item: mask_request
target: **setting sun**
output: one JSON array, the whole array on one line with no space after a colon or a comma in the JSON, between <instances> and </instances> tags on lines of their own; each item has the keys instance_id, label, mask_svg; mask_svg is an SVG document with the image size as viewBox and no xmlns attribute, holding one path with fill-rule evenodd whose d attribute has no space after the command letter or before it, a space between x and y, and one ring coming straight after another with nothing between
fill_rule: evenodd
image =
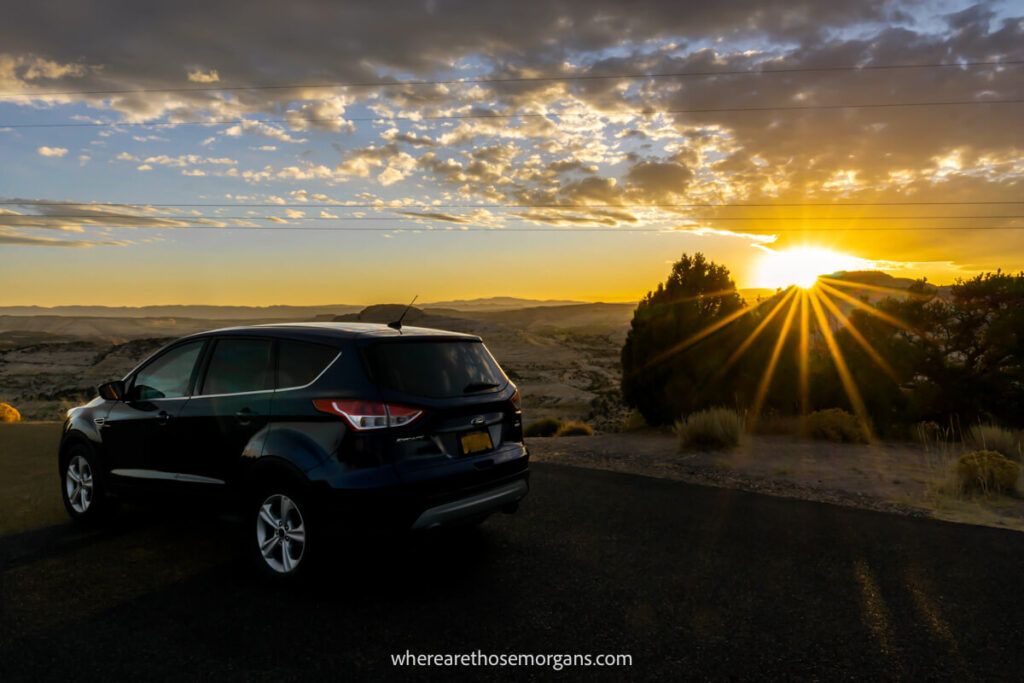
<instances>
[{"instance_id":1,"label":"setting sun","mask_svg":"<svg viewBox=\"0 0 1024 683\"><path fill-rule=\"evenodd\" d=\"M799 247L780 251L766 250L757 266L756 282L758 287L773 288L784 288L794 285L806 289L812 287L817 281L819 276L842 271L868 269L874 267L870 261L829 249L814 247Z\"/></svg>"}]
</instances>

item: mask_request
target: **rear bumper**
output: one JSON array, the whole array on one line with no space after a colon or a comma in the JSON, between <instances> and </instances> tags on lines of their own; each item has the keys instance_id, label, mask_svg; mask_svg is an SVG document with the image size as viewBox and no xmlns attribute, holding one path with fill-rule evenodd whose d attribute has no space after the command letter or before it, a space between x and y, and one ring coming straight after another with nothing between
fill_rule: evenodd
<instances>
[{"instance_id":1,"label":"rear bumper","mask_svg":"<svg viewBox=\"0 0 1024 683\"><path fill-rule=\"evenodd\" d=\"M309 472L312 499L325 520L330 533L336 532L344 535L385 532L397 532L447 525L474 516L489 513L514 504L523 498L529 490L529 459L525 447L518 445L520 455L481 469L474 467L460 476L440 477L411 485L388 478L376 486L355 487L346 472L333 465ZM360 483L372 483L368 478Z\"/></svg>"},{"instance_id":2,"label":"rear bumper","mask_svg":"<svg viewBox=\"0 0 1024 683\"><path fill-rule=\"evenodd\" d=\"M412 525L412 530L427 529L450 524L472 517L493 512L506 506L516 504L525 497L529 490L528 480L524 476L494 488L428 508L419 515Z\"/></svg>"}]
</instances>

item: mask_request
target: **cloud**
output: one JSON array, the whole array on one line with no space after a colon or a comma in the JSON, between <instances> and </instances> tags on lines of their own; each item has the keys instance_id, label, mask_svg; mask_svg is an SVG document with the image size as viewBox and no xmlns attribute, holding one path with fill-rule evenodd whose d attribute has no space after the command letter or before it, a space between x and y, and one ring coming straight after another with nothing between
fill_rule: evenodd
<instances>
[{"instance_id":1,"label":"cloud","mask_svg":"<svg viewBox=\"0 0 1024 683\"><path fill-rule=\"evenodd\" d=\"M259 121L246 119L226 129L223 134L230 137L238 137L244 134L255 134L289 143L303 143L307 141L305 138L298 138L293 136L281 127Z\"/></svg>"},{"instance_id":2,"label":"cloud","mask_svg":"<svg viewBox=\"0 0 1024 683\"><path fill-rule=\"evenodd\" d=\"M832 71L834 65L924 64L1024 58L1024 27L1018 6L978 4L944 17L940 6L897 0L742 0L730 3L596 0L586 3L523 3L512 13L495 0L454 0L373 7L316 0L296 0L285 9L257 0L240 27L235 10L217 3L155 6L126 42L118 31L132 7L101 4L68 25L52 22L52 12L27 2L11 10L0 28L0 90L37 95L7 99L14 107L60 107L106 120L147 121L242 120L203 142L253 136L270 139L255 150L285 154L294 144L315 143L295 158L265 157L248 169L200 155L160 155L149 149L123 159L143 171L160 165L266 184L283 196L299 183L313 191L347 182L353 196L437 198L448 203L526 204L519 220L560 225L719 225L701 216L754 218L770 209L697 210L684 206L655 208L653 204L792 203L1015 200L1024 184L1024 134L1018 105L1001 106L768 111L777 106L1024 98L1019 67ZM815 234L835 247L880 253L895 245L931 262L955 253L978 263L991 253L992 232L920 231L866 241L862 233ZM315 83L390 81L395 73L411 79L450 81L463 76L507 79L496 83L399 85L377 88L317 88ZM639 79L613 78L528 82L515 79L550 74L589 76L678 72L721 73L714 77ZM162 87L177 91L43 96L41 90L131 90ZM793 229L823 215L778 208L777 216L795 216ZM998 232L1000 243L1024 255L1024 237ZM518 113L531 117L442 120L430 117ZM216 85L280 85L281 87L218 92ZM777 235L781 245L807 237L792 229ZM747 107L758 111L671 112ZM381 121L357 122L368 110ZM756 76L735 72L793 70ZM944 226L968 224L943 215ZM567 210L538 206L571 203ZM323 150L336 141L337 157Z\"/></svg>"},{"instance_id":3,"label":"cloud","mask_svg":"<svg viewBox=\"0 0 1024 683\"><path fill-rule=\"evenodd\" d=\"M10 199L0 212L0 229L31 228L80 233L90 228L180 228L195 224L218 226L224 223L213 219L191 217L186 215L176 215L173 211L140 205L121 205L114 207L102 205L64 201L42 202L21 198Z\"/></svg>"},{"instance_id":4,"label":"cloud","mask_svg":"<svg viewBox=\"0 0 1024 683\"><path fill-rule=\"evenodd\" d=\"M71 240L48 237L43 237L23 234L0 227L0 244L16 246L56 247L73 248L92 248L100 246L130 246L133 242L125 240L111 240L107 239L93 240Z\"/></svg>"},{"instance_id":5,"label":"cloud","mask_svg":"<svg viewBox=\"0 0 1024 683\"><path fill-rule=\"evenodd\" d=\"M198 69L190 69L187 74L187 78L189 82L205 84L217 83L221 80L216 69L205 71Z\"/></svg>"},{"instance_id":6,"label":"cloud","mask_svg":"<svg viewBox=\"0 0 1024 683\"><path fill-rule=\"evenodd\" d=\"M453 214L438 212L426 212L400 211L399 214L416 218L420 218L453 223L458 224L466 224L472 222L465 217Z\"/></svg>"},{"instance_id":7,"label":"cloud","mask_svg":"<svg viewBox=\"0 0 1024 683\"><path fill-rule=\"evenodd\" d=\"M627 181L647 200L671 199L685 195L686 190L693 176L692 172L686 165L673 161L645 161L632 166L626 174Z\"/></svg>"},{"instance_id":8,"label":"cloud","mask_svg":"<svg viewBox=\"0 0 1024 683\"><path fill-rule=\"evenodd\" d=\"M54 157L58 158L63 157L68 153L68 148L57 147L41 146L37 148L37 152L40 156L47 157Z\"/></svg>"}]
</instances>

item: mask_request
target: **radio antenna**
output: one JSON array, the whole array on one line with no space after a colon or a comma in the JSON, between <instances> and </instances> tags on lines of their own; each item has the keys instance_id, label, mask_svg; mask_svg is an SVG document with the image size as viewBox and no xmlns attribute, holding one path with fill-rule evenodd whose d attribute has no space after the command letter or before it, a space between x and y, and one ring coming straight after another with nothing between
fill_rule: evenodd
<instances>
[{"instance_id":1,"label":"radio antenna","mask_svg":"<svg viewBox=\"0 0 1024 683\"><path fill-rule=\"evenodd\" d=\"M395 321L386 324L391 328L401 333L402 327L402 323L406 315L412 307L418 297L418 293L407 306L404 310L399 318Z\"/></svg>"}]
</instances>

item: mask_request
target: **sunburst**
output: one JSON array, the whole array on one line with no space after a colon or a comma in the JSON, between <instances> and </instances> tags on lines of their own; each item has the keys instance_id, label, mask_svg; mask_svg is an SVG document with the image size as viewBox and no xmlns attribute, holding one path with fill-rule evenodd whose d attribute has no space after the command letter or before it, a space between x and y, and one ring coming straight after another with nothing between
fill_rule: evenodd
<instances>
[{"instance_id":1,"label":"sunburst","mask_svg":"<svg viewBox=\"0 0 1024 683\"><path fill-rule=\"evenodd\" d=\"M840 304L860 310L898 329L911 330L909 326L894 316L847 293L842 289L862 289L867 292L914 296L913 292L824 277L820 274L838 261L819 261L812 267L790 273L791 284L780 292L781 296L764 299L733 312L681 341L651 359L644 367L648 368L662 362L704 340L771 302L772 306L757 324L732 352L724 364L713 375L719 379L743 357L768 328L771 322L781 316L782 323L762 373L748 413L748 423L752 427L756 424L767 400L780 359L795 327L797 335L796 348L800 415L805 418L810 409L811 396L809 359L812 339L821 339L838 376L847 400L868 439L873 435L869 417L860 389L836 338L837 330L844 330L872 361L891 379L898 382L898 376L892 366L853 323Z\"/></svg>"}]
</instances>

